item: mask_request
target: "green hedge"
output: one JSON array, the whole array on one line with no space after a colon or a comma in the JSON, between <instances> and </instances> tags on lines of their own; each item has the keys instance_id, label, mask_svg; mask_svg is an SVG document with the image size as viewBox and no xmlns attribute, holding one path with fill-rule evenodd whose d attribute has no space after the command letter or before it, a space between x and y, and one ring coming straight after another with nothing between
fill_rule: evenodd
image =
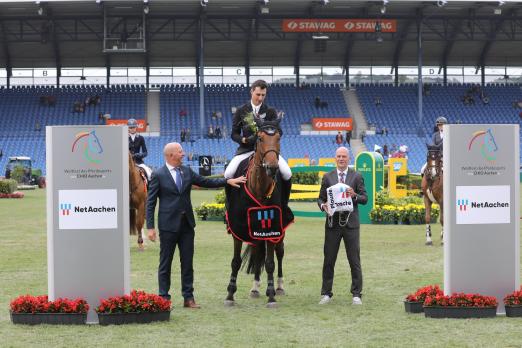
<instances>
[{"instance_id":1,"label":"green hedge","mask_svg":"<svg viewBox=\"0 0 522 348\"><path fill-rule=\"evenodd\" d=\"M0 193L10 194L14 192L17 188L17 181L13 179L3 179L5 180L0 180Z\"/></svg>"},{"instance_id":2,"label":"green hedge","mask_svg":"<svg viewBox=\"0 0 522 348\"><path fill-rule=\"evenodd\" d=\"M319 184L319 176L318 172L297 172L292 175L292 183L294 184L315 185Z\"/></svg>"}]
</instances>

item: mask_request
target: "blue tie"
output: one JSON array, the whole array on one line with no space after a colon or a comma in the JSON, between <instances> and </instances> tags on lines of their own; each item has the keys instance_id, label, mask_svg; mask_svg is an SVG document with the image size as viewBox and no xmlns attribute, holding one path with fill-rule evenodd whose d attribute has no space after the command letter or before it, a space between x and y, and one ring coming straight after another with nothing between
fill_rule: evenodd
<instances>
[{"instance_id":1,"label":"blue tie","mask_svg":"<svg viewBox=\"0 0 522 348\"><path fill-rule=\"evenodd\" d=\"M176 185L179 191L180 193L181 191L182 185L182 181L180 173L180 169L178 168L174 168L175 176Z\"/></svg>"}]
</instances>

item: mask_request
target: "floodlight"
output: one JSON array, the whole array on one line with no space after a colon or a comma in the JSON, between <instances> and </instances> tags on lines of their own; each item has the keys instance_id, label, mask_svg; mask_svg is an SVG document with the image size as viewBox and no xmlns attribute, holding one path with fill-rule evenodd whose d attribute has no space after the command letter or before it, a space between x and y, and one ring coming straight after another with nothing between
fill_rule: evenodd
<instances>
[{"instance_id":1,"label":"floodlight","mask_svg":"<svg viewBox=\"0 0 522 348\"><path fill-rule=\"evenodd\" d=\"M437 5L438 7L442 7L446 5L448 1L446 0L439 0L438 2L437 0Z\"/></svg>"}]
</instances>

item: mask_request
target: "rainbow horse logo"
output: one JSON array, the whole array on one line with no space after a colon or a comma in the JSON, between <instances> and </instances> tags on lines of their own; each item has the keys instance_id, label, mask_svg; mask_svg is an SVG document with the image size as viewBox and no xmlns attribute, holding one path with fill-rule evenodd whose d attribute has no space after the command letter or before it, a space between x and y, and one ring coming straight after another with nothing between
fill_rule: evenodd
<instances>
[{"instance_id":1,"label":"rainbow horse logo","mask_svg":"<svg viewBox=\"0 0 522 348\"><path fill-rule=\"evenodd\" d=\"M474 143L477 143L480 147L480 151L483 157L484 158L489 161L494 161L496 158L496 152L499 150L497 145L491 129L484 131L478 131L472 134L473 136L468 145L468 151L470 151Z\"/></svg>"},{"instance_id":2,"label":"rainbow horse logo","mask_svg":"<svg viewBox=\"0 0 522 348\"><path fill-rule=\"evenodd\" d=\"M74 152L78 149L81 148L80 143L83 139L83 156L90 164L96 165L101 163L100 159L93 158L93 154L99 154L103 153L103 149L100 141L96 134L95 130L88 132L81 132L77 134L74 142L72 146L72 152Z\"/></svg>"}]
</instances>

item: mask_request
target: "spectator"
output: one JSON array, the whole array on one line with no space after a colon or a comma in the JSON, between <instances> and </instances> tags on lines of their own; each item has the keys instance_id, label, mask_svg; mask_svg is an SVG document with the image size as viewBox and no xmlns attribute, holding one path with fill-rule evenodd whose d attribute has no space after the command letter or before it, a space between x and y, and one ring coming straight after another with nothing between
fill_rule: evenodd
<instances>
[{"instance_id":1,"label":"spectator","mask_svg":"<svg viewBox=\"0 0 522 348\"><path fill-rule=\"evenodd\" d=\"M1 159L3 155L3 151L1 148L0 150L0 157Z\"/></svg>"},{"instance_id":2,"label":"spectator","mask_svg":"<svg viewBox=\"0 0 522 348\"><path fill-rule=\"evenodd\" d=\"M375 97L374 100L375 106L380 107L382 104L381 97L379 96Z\"/></svg>"},{"instance_id":3,"label":"spectator","mask_svg":"<svg viewBox=\"0 0 522 348\"><path fill-rule=\"evenodd\" d=\"M187 110L184 108L182 108L179 113L180 118L181 117L183 117L187 116Z\"/></svg>"},{"instance_id":4,"label":"spectator","mask_svg":"<svg viewBox=\"0 0 522 348\"><path fill-rule=\"evenodd\" d=\"M39 131L41 130L41 126L39 121L36 121L35 124L35 131Z\"/></svg>"},{"instance_id":5,"label":"spectator","mask_svg":"<svg viewBox=\"0 0 522 348\"><path fill-rule=\"evenodd\" d=\"M216 117L219 119L223 118L222 117L222 112L221 111L217 111L216 113Z\"/></svg>"},{"instance_id":6,"label":"spectator","mask_svg":"<svg viewBox=\"0 0 522 348\"><path fill-rule=\"evenodd\" d=\"M423 84L423 95L426 96L430 96L431 92L430 87L428 84Z\"/></svg>"},{"instance_id":7,"label":"spectator","mask_svg":"<svg viewBox=\"0 0 522 348\"><path fill-rule=\"evenodd\" d=\"M48 96L47 99L48 105L54 107L56 104L56 97L54 96Z\"/></svg>"},{"instance_id":8,"label":"spectator","mask_svg":"<svg viewBox=\"0 0 522 348\"><path fill-rule=\"evenodd\" d=\"M181 141L181 142L185 142L186 138L186 131L184 127L181 131L180 137Z\"/></svg>"},{"instance_id":9,"label":"spectator","mask_svg":"<svg viewBox=\"0 0 522 348\"><path fill-rule=\"evenodd\" d=\"M101 124L105 123L104 122L104 116L102 112L99 112L98 115L98 122Z\"/></svg>"},{"instance_id":10,"label":"spectator","mask_svg":"<svg viewBox=\"0 0 522 348\"><path fill-rule=\"evenodd\" d=\"M212 125L210 125L208 130L208 134L207 134L210 139L214 138L214 129Z\"/></svg>"},{"instance_id":11,"label":"spectator","mask_svg":"<svg viewBox=\"0 0 522 348\"><path fill-rule=\"evenodd\" d=\"M321 107L321 100L319 96L316 96L314 102L315 107L317 108Z\"/></svg>"},{"instance_id":12,"label":"spectator","mask_svg":"<svg viewBox=\"0 0 522 348\"><path fill-rule=\"evenodd\" d=\"M387 144L384 144L383 149L383 156L386 157L389 155L388 147Z\"/></svg>"},{"instance_id":13,"label":"spectator","mask_svg":"<svg viewBox=\"0 0 522 348\"><path fill-rule=\"evenodd\" d=\"M105 121L106 124L107 122L107 121L111 119L111 114L109 113L105 113L103 116L103 117Z\"/></svg>"},{"instance_id":14,"label":"spectator","mask_svg":"<svg viewBox=\"0 0 522 348\"><path fill-rule=\"evenodd\" d=\"M361 141L362 142L364 143L364 140L366 136L366 131L364 130L360 133Z\"/></svg>"},{"instance_id":15,"label":"spectator","mask_svg":"<svg viewBox=\"0 0 522 348\"><path fill-rule=\"evenodd\" d=\"M343 137L341 132L339 131L335 138L335 141L338 146L342 146L343 142Z\"/></svg>"},{"instance_id":16,"label":"spectator","mask_svg":"<svg viewBox=\"0 0 522 348\"><path fill-rule=\"evenodd\" d=\"M213 120L216 120L217 118L217 114L214 110L212 113L212 116L211 116Z\"/></svg>"},{"instance_id":17,"label":"spectator","mask_svg":"<svg viewBox=\"0 0 522 348\"><path fill-rule=\"evenodd\" d=\"M48 100L47 96L40 96L39 101L40 105L43 106L48 106Z\"/></svg>"},{"instance_id":18,"label":"spectator","mask_svg":"<svg viewBox=\"0 0 522 348\"><path fill-rule=\"evenodd\" d=\"M385 127L383 127L382 130L382 134L386 136L388 135L388 129Z\"/></svg>"},{"instance_id":19,"label":"spectator","mask_svg":"<svg viewBox=\"0 0 522 348\"><path fill-rule=\"evenodd\" d=\"M216 126L215 130L214 134L215 132L215 138L220 139L222 135L221 132L221 130L219 126Z\"/></svg>"},{"instance_id":20,"label":"spectator","mask_svg":"<svg viewBox=\"0 0 522 348\"><path fill-rule=\"evenodd\" d=\"M520 112L519 115L520 119L522 119L522 112Z\"/></svg>"},{"instance_id":21,"label":"spectator","mask_svg":"<svg viewBox=\"0 0 522 348\"><path fill-rule=\"evenodd\" d=\"M188 142L192 141L190 139L190 128L187 128L185 132L185 138L187 142Z\"/></svg>"},{"instance_id":22,"label":"spectator","mask_svg":"<svg viewBox=\"0 0 522 348\"><path fill-rule=\"evenodd\" d=\"M351 146L350 142L351 143L352 132L353 131L350 130L346 131L346 144L351 147Z\"/></svg>"},{"instance_id":23,"label":"spectator","mask_svg":"<svg viewBox=\"0 0 522 348\"><path fill-rule=\"evenodd\" d=\"M101 103L101 97L98 95L96 95L94 99L95 99L95 105L97 105Z\"/></svg>"}]
</instances>

